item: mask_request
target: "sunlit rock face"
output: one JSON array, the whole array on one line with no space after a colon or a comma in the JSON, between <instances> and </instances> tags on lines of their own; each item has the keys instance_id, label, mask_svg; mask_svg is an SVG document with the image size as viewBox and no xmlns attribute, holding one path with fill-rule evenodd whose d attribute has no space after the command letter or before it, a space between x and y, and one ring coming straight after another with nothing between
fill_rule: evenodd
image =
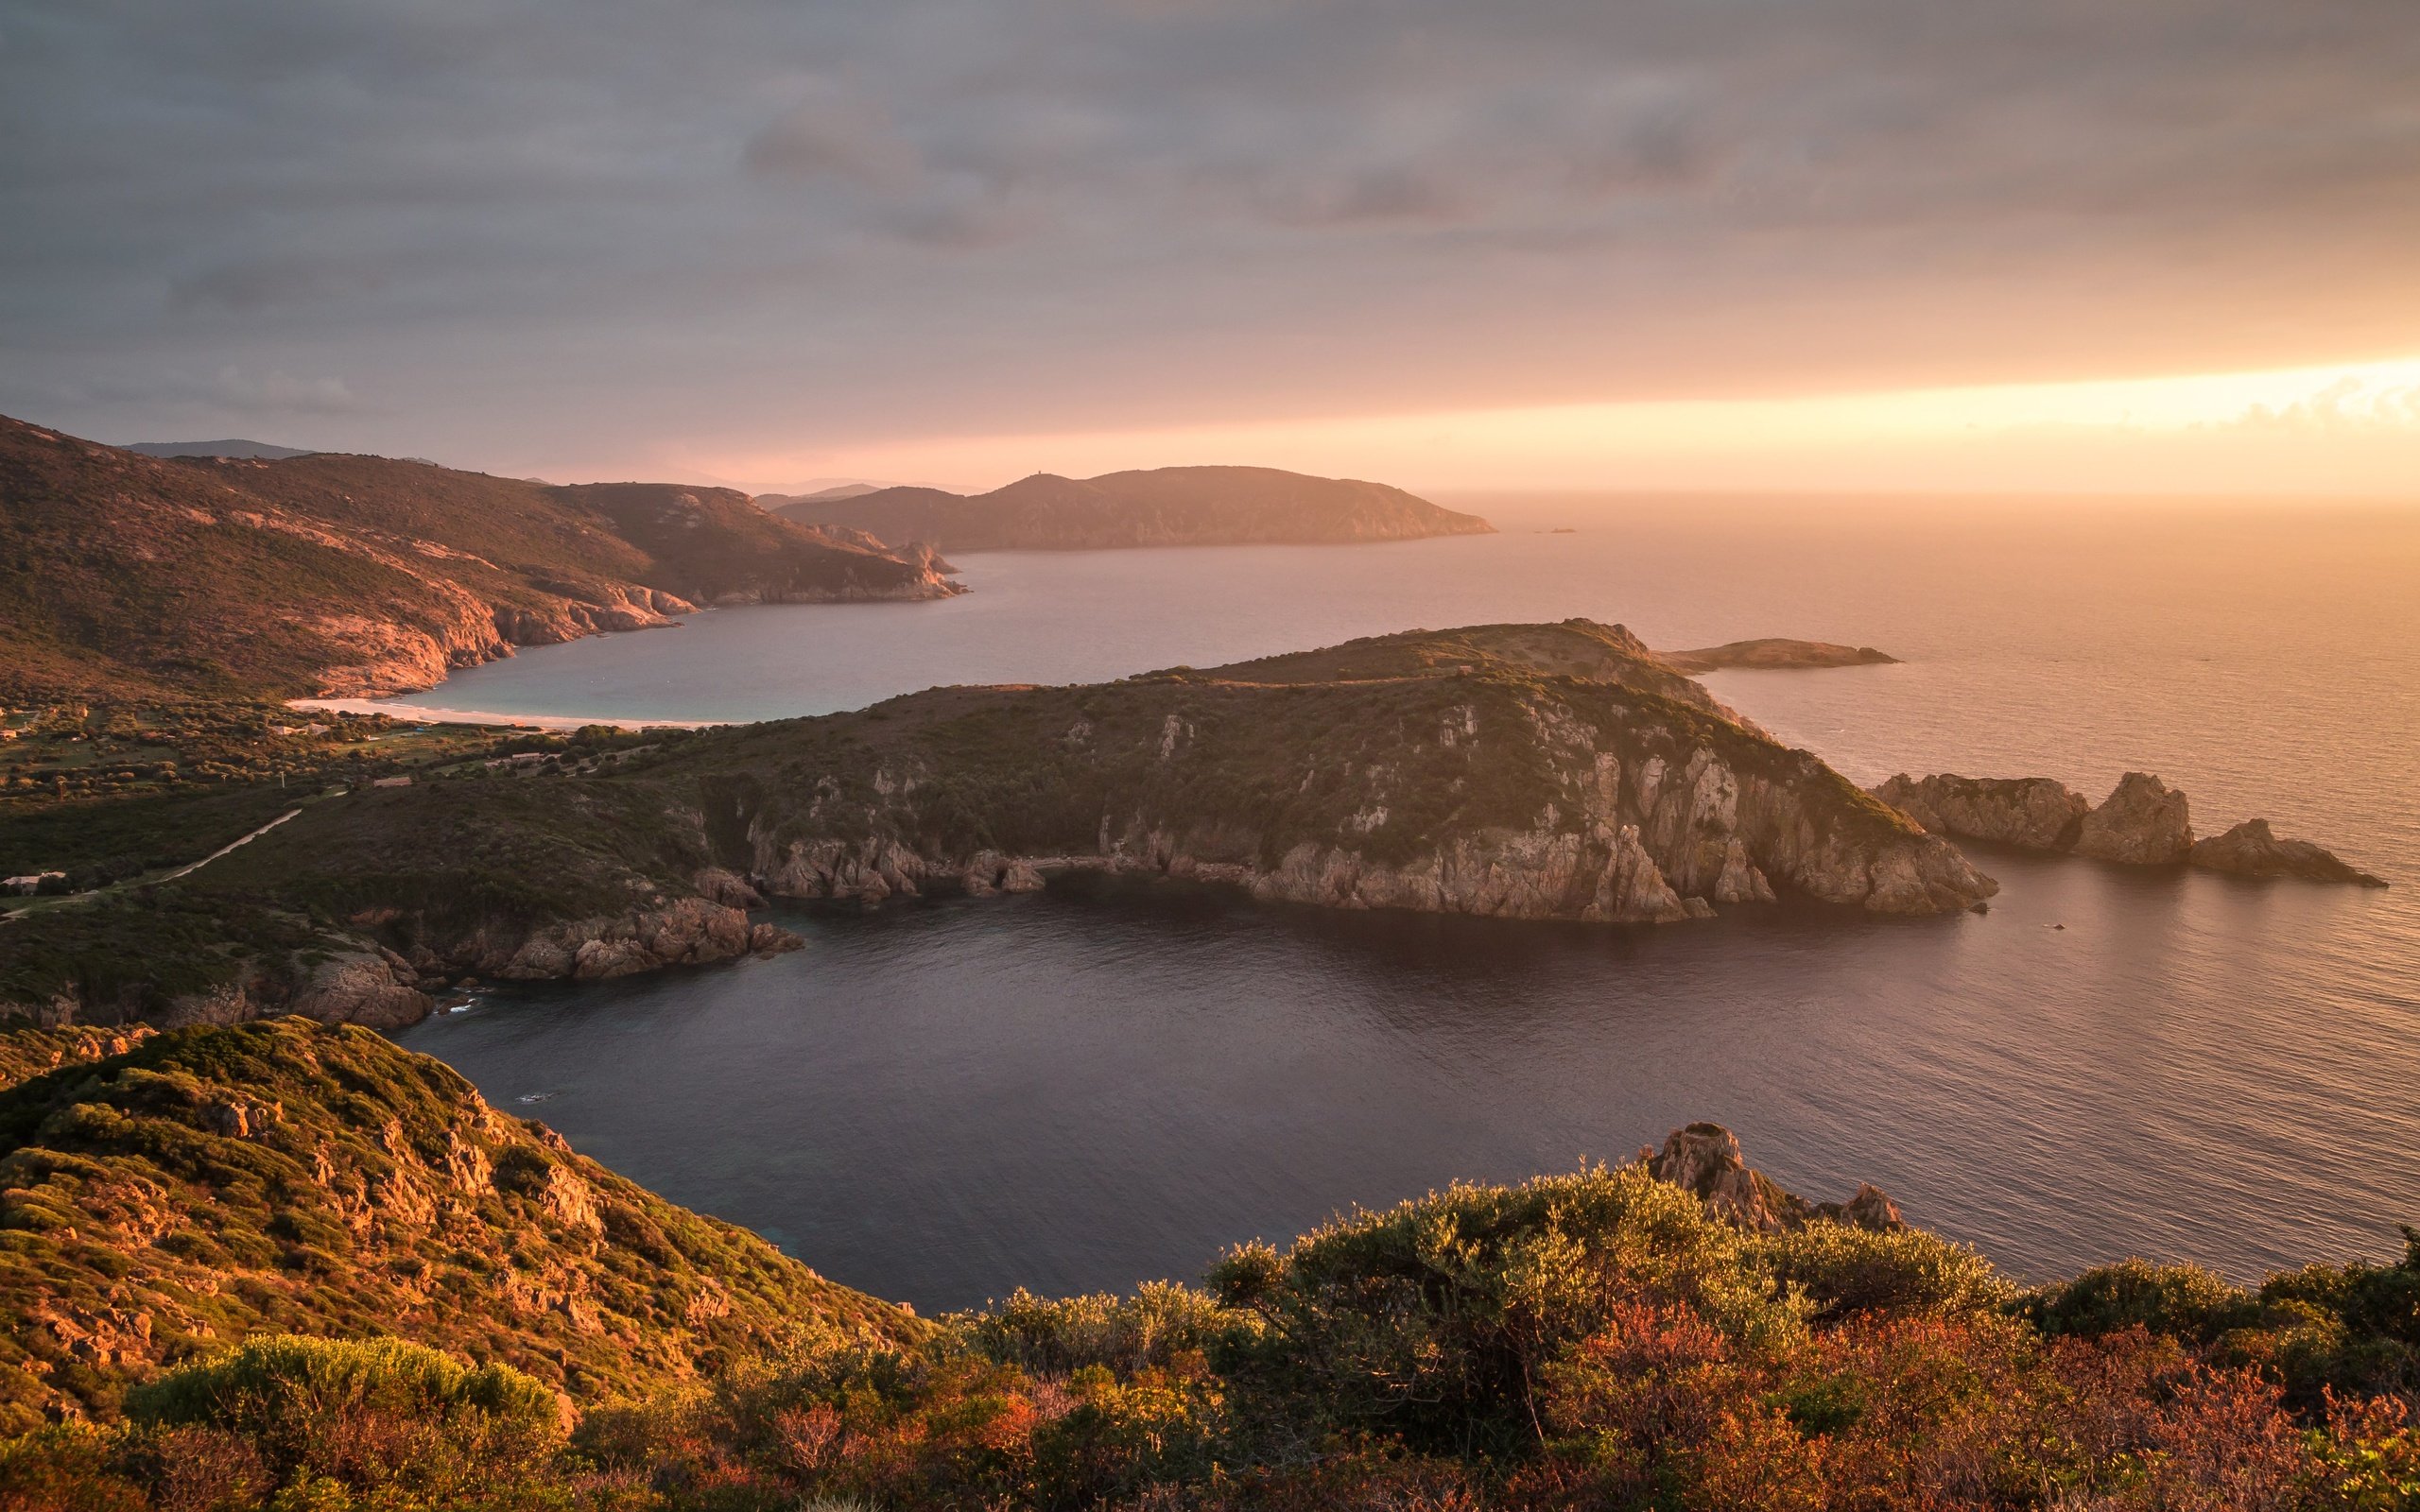
<instances>
[{"instance_id":1,"label":"sunlit rock face","mask_svg":"<svg viewBox=\"0 0 2420 1512\"><path fill-rule=\"evenodd\" d=\"M2127 772L2108 798L2083 819L2074 848L2076 853L2102 860L2134 865L2169 865L2185 860L2194 843L2187 799L2181 791L2169 789L2156 776L2139 772Z\"/></svg>"}]
</instances>

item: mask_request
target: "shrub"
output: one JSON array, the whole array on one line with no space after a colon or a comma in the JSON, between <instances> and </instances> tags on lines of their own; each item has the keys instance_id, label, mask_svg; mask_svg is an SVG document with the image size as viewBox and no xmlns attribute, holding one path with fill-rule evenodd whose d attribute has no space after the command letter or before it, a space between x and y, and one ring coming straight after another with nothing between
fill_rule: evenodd
<instances>
[{"instance_id":1,"label":"shrub","mask_svg":"<svg viewBox=\"0 0 2420 1512\"><path fill-rule=\"evenodd\" d=\"M289 1486L327 1481L348 1489L377 1490L441 1500L498 1494L539 1476L563 1437L564 1411L559 1398L542 1383L502 1366L468 1366L432 1349L396 1340L340 1341L268 1334L128 1391L128 1418L140 1427L212 1429L245 1442L271 1476Z\"/></svg>"},{"instance_id":2,"label":"shrub","mask_svg":"<svg viewBox=\"0 0 2420 1512\"><path fill-rule=\"evenodd\" d=\"M1753 1246L1783 1286L1797 1290L1813 1305L1815 1321L1824 1324L1851 1314L1971 1312L1998 1306L2014 1297L2014 1290L1978 1251L1917 1228L1883 1231L1820 1220L1797 1229L1763 1237Z\"/></svg>"},{"instance_id":3,"label":"shrub","mask_svg":"<svg viewBox=\"0 0 2420 1512\"><path fill-rule=\"evenodd\" d=\"M1048 1300L1021 1289L991 1312L957 1320L970 1342L989 1358L1040 1374L1066 1374L1090 1366L1106 1366L1123 1377L1190 1355L1199 1356L1256 1331L1258 1317L1230 1310L1201 1292L1168 1282L1144 1283L1131 1297L1103 1294Z\"/></svg>"},{"instance_id":4,"label":"shrub","mask_svg":"<svg viewBox=\"0 0 2420 1512\"><path fill-rule=\"evenodd\" d=\"M2229 1330L2251 1324L2259 1315L2256 1298L2206 1269L2190 1265L2166 1265L2133 1259L2085 1271L2067 1281L2040 1288L2023 1298L2020 1310L2046 1333L2095 1337L2130 1328L2178 1335L2197 1343L2208 1344Z\"/></svg>"}]
</instances>

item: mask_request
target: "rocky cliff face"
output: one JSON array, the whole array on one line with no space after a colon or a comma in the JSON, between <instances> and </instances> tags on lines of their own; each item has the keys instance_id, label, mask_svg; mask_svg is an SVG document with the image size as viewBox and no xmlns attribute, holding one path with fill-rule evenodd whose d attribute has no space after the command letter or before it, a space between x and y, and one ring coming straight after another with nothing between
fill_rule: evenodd
<instances>
[{"instance_id":1,"label":"rocky cliff face","mask_svg":"<svg viewBox=\"0 0 2420 1512\"><path fill-rule=\"evenodd\" d=\"M1788 892L1879 913L1935 914L1968 908L1996 889L1951 847L1861 794L1820 762L1720 716L1620 684L1486 674L1272 686L1188 674L1094 689L950 690L796 730L797 748L715 799L744 864L769 891L788 896L881 898L940 881L994 891L1060 869L1099 869L1235 882L1265 899L1339 906L1610 921L1672 921Z\"/></svg>"},{"instance_id":2,"label":"rocky cliff face","mask_svg":"<svg viewBox=\"0 0 2420 1512\"><path fill-rule=\"evenodd\" d=\"M1768 1233L1799 1228L1819 1218L1882 1231L1906 1228L1896 1205L1879 1188L1861 1182L1849 1201L1815 1203L1790 1193L1747 1164L1736 1134L1717 1123L1696 1123L1671 1132L1660 1151L1642 1146L1636 1160L1655 1178L1680 1186L1701 1198L1710 1215L1754 1232Z\"/></svg>"},{"instance_id":3,"label":"rocky cliff face","mask_svg":"<svg viewBox=\"0 0 2420 1512\"><path fill-rule=\"evenodd\" d=\"M2066 850L2074 847L2090 806L2083 797L2051 779L1973 779L1951 774L1937 774L1918 780L1901 773L1873 790L1876 797L1909 815L1930 833L2036 850Z\"/></svg>"},{"instance_id":4,"label":"rocky cliff face","mask_svg":"<svg viewBox=\"0 0 2420 1512\"><path fill-rule=\"evenodd\" d=\"M2129 865L2170 865L2185 860L2193 843L2188 802L2184 793L2169 789L2155 776L2139 772L2127 772L2108 798L2083 818L2073 849L2077 854Z\"/></svg>"}]
</instances>

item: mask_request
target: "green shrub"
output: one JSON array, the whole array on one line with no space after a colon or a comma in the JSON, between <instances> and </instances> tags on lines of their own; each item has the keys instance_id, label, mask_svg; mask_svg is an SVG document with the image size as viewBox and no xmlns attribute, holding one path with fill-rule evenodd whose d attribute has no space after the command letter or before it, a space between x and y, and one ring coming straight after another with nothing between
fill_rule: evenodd
<instances>
[{"instance_id":1,"label":"green shrub","mask_svg":"<svg viewBox=\"0 0 2420 1512\"><path fill-rule=\"evenodd\" d=\"M2248 1325L2259 1315L2256 1298L2206 1269L2190 1265L2166 1265L2133 1259L2085 1271L2069 1280L2038 1289L2024 1297L2020 1310L2046 1333L2098 1337L2135 1326L2207 1345L2227 1331Z\"/></svg>"},{"instance_id":2,"label":"green shrub","mask_svg":"<svg viewBox=\"0 0 2420 1512\"><path fill-rule=\"evenodd\" d=\"M1978 1251L1919 1229L1880 1230L1820 1220L1797 1229L1763 1237L1753 1246L1783 1286L1795 1289L1812 1304L1815 1322L1827 1323L1851 1314L1964 1312L1996 1307L2013 1298L2014 1290Z\"/></svg>"},{"instance_id":3,"label":"green shrub","mask_svg":"<svg viewBox=\"0 0 2420 1512\"><path fill-rule=\"evenodd\" d=\"M433 1349L393 1339L344 1341L268 1334L128 1391L127 1417L139 1427L209 1429L233 1435L250 1446L268 1473L290 1487L326 1481L351 1490L382 1490L439 1499L493 1495L543 1473L564 1434L563 1405L548 1387L504 1366L469 1366Z\"/></svg>"},{"instance_id":4,"label":"green shrub","mask_svg":"<svg viewBox=\"0 0 2420 1512\"><path fill-rule=\"evenodd\" d=\"M1048 1300L1021 1289L993 1311L958 1320L971 1343L989 1358L1036 1373L1065 1374L1092 1366L1105 1366L1122 1376L1168 1364L1181 1355L1199 1355L1256 1330L1257 1317L1230 1311L1201 1292L1168 1282L1145 1283L1131 1297L1100 1294Z\"/></svg>"}]
</instances>

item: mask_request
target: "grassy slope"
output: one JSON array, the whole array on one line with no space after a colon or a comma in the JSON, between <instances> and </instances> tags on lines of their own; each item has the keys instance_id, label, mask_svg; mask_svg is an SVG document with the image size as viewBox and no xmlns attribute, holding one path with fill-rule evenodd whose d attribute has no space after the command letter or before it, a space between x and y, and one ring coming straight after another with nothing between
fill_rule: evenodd
<instances>
[{"instance_id":1,"label":"grassy slope","mask_svg":"<svg viewBox=\"0 0 2420 1512\"><path fill-rule=\"evenodd\" d=\"M0 1418L22 1430L62 1402L106 1412L126 1381L261 1330L354 1336L391 1333L519 1368L588 1400L617 1399L683 1380L798 1333L832 1329L907 1336L918 1327L903 1314L821 1279L740 1229L680 1210L571 1152L541 1126L495 1113L458 1074L367 1032L285 1020L151 1036L124 1054L32 1076L0 1096L0 1303L9 1320L0 1349ZM13 1043L1 1048L27 1066L37 1047Z\"/></svg>"}]
</instances>

